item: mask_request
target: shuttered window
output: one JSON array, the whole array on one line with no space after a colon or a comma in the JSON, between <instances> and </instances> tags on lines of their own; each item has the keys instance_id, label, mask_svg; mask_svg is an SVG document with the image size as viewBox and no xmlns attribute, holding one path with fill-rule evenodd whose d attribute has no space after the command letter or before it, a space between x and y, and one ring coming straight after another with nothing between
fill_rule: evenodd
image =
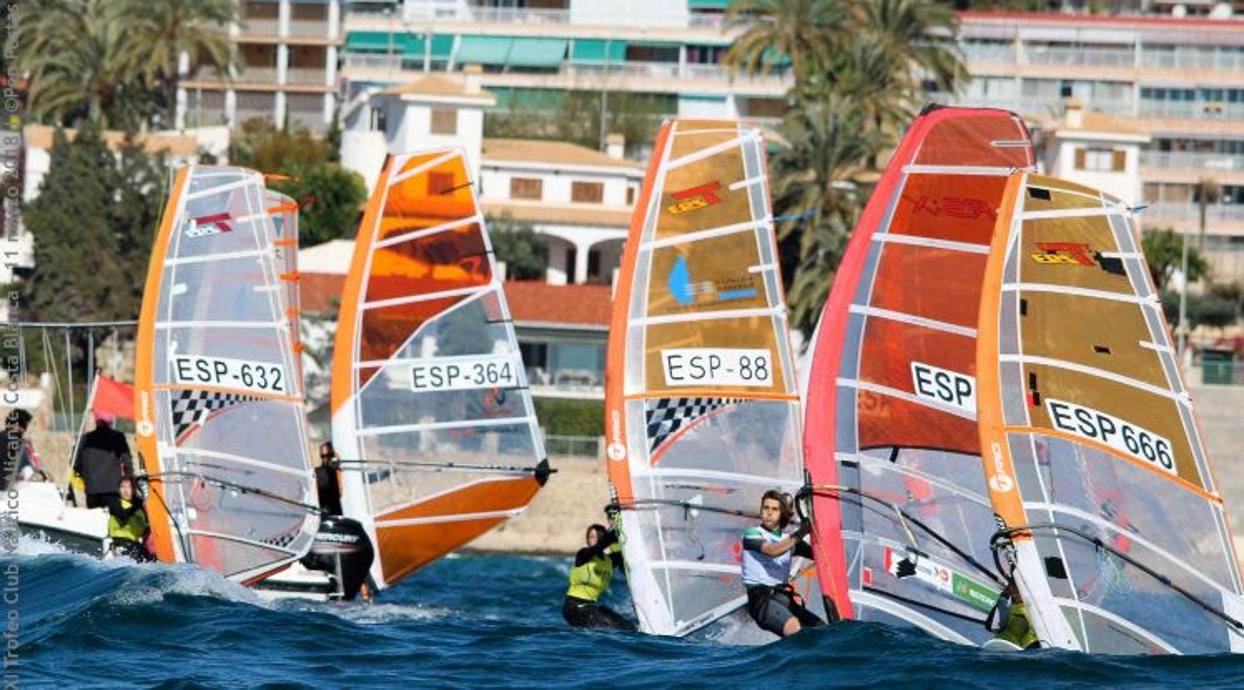
<instances>
[{"instance_id":1,"label":"shuttered window","mask_svg":"<svg viewBox=\"0 0 1244 690\"><path fill-rule=\"evenodd\" d=\"M542 180L533 178L520 178L516 177L511 179L510 190L510 197L514 199L535 200L542 200Z\"/></svg>"}]
</instances>

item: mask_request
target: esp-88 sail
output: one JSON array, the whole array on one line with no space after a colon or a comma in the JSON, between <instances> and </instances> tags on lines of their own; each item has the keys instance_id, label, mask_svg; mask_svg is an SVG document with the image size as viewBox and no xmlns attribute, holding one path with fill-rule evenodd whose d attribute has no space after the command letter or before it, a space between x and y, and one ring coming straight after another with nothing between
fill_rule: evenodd
<instances>
[{"instance_id":1,"label":"esp-88 sail","mask_svg":"<svg viewBox=\"0 0 1244 690\"><path fill-rule=\"evenodd\" d=\"M334 445L342 458L343 511L365 525L379 554L372 567L372 580L383 589L522 511L543 484L549 471L506 302L464 154L456 148L389 157L359 227L353 261L343 292L334 355L331 398Z\"/></svg>"},{"instance_id":2,"label":"esp-88 sail","mask_svg":"<svg viewBox=\"0 0 1244 690\"><path fill-rule=\"evenodd\" d=\"M755 523L762 493L771 488L793 493L802 485L798 393L770 209L763 138L757 129L732 122L676 121L663 125L633 218L616 296L609 343L606 400L607 467L614 497L620 509L628 582L642 631L680 636L705 628L705 634L721 640L758 632L741 608L746 600L739 567L741 532Z\"/></svg>"},{"instance_id":3,"label":"esp-88 sail","mask_svg":"<svg viewBox=\"0 0 1244 690\"><path fill-rule=\"evenodd\" d=\"M260 174L240 168L189 166L177 172L150 264L138 330L136 353L136 434L149 480L147 507L157 558L167 562L190 562L243 582L253 582L303 556L309 548L319 523L306 438L297 338L289 312L297 252L278 233L273 211Z\"/></svg>"},{"instance_id":4,"label":"esp-88 sail","mask_svg":"<svg viewBox=\"0 0 1244 690\"><path fill-rule=\"evenodd\" d=\"M1001 587L987 546L995 527L980 465L979 436L976 424L976 323L980 290L999 203L1010 172L1034 165L1032 144L1024 123L1011 112L986 109L931 108L915 119L869 200L839 268L815 338L807 395L804 444L813 488L814 543L822 589L831 593L842 617L916 626L943 639L979 645L991 635L982 624Z\"/></svg>"},{"instance_id":5,"label":"esp-88 sail","mask_svg":"<svg viewBox=\"0 0 1244 690\"><path fill-rule=\"evenodd\" d=\"M1151 278L1131 212L1121 201L1089 188L1053 178L1017 173L1009 179L988 264L980 311L978 362L981 442L991 498L1003 526L996 545L1014 566L1014 575L1038 635L1048 645L1097 653L1219 653L1244 649L1239 571L1224 508Z\"/></svg>"}]
</instances>

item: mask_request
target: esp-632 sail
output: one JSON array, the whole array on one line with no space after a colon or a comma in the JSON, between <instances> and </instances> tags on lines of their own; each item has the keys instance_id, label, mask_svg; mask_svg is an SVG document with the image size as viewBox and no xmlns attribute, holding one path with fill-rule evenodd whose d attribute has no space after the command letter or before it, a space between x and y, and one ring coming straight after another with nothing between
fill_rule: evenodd
<instances>
[{"instance_id":1,"label":"esp-632 sail","mask_svg":"<svg viewBox=\"0 0 1244 690\"><path fill-rule=\"evenodd\" d=\"M284 567L307 552L319 523L307 449L297 331L292 327L290 298L296 278L293 224L275 219L291 212L287 202L268 195L258 172L237 168L191 166L178 170L152 254L138 330L136 356L136 432L149 482L147 505L156 555L164 562L191 562L247 583Z\"/></svg>"},{"instance_id":2,"label":"esp-632 sail","mask_svg":"<svg viewBox=\"0 0 1244 690\"><path fill-rule=\"evenodd\" d=\"M799 399L770 208L763 137L757 129L734 122L678 121L665 123L656 143L644 188L634 212L616 296L609 343L606 400L607 467L616 503L620 509L628 582L642 631L675 636L700 631L719 640L773 639L754 626L742 609L747 597L740 579L740 533L756 521L762 493L775 488L794 493L802 484Z\"/></svg>"},{"instance_id":3,"label":"esp-632 sail","mask_svg":"<svg viewBox=\"0 0 1244 690\"><path fill-rule=\"evenodd\" d=\"M1019 172L1009 178L988 263L980 307L978 362L981 444L991 500L1003 525L995 540L1001 561L1010 564L1038 636L1045 644L1094 653L1213 653L1244 650L1240 577L1223 503L1153 285L1130 210L1117 199L1076 184Z\"/></svg>"},{"instance_id":4,"label":"esp-632 sail","mask_svg":"<svg viewBox=\"0 0 1244 690\"><path fill-rule=\"evenodd\" d=\"M921 114L911 126L867 204L839 268L815 338L808 386L805 433L808 469L813 486L817 567L823 590L830 594L842 617L916 626L934 635L961 643L980 644L992 636L983 623L1003 584L994 568L987 545L995 527L981 469L976 413L976 323L980 290L998 208L1009 173L1034 165L1032 144L1023 122L1011 112L985 109L933 108Z\"/></svg>"},{"instance_id":5,"label":"esp-632 sail","mask_svg":"<svg viewBox=\"0 0 1244 690\"><path fill-rule=\"evenodd\" d=\"M342 458L343 511L369 531L379 556L372 566L372 579L379 588L386 587L522 511L546 480L549 471L514 332L467 162L462 150L446 149L390 157L384 166L360 226L342 298L334 355L331 398L334 445Z\"/></svg>"}]
</instances>

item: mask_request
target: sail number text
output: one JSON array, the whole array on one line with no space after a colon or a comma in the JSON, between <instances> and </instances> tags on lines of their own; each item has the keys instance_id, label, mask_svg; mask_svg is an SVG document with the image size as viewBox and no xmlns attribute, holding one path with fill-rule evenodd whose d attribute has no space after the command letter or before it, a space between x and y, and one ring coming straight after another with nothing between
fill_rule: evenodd
<instances>
[{"instance_id":1,"label":"sail number text","mask_svg":"<svg viewBox=\"0 0 1244 690\"><path fill-rule=\"evenodd\" d=\"M1172 445L1169 440L1153 432L1103 412L1071 403L1047 398L1047 408L1053 428L1104 444L1122 453L1139 459L1173 475L1177 474L1172 452Z\"/></svg>"},{"instance_id":2,"label":"sail number text","mask_svg":"<svg viewBox=\"0 0 1244 690\"><path fill-rule=\"evenodd\" d=\"M773 365L770 351L765 349L700 348L662 349L661 356L666 386L694 386L711 385L768 387L773 385Z\"/></svg>"},{"instance_id":3,"label":"sail number text","mask_svg":"<svg viewBox=\"0 0 1244 690\"><path fill-rule=\"evenodd\" d=\"M482 357L477 359L455 359L455 361L418 363L411 366L411 378L412 386L415 391L443 391L501 387L506 388L518 387L517 365L510 358Z\"/></svg>"},{"instance_id":4,"label":"sail number text","mask_svg":"<svg viewBox=\"0 0 1244 690\"><path fill-rule=\"evenodd\" d=\"M288 385L289 381L280 365L229 358L183 355L174 355L172 359L172 378L175 383L235 388L264 393L289 394Z\"/></svg>"}]
</instances>

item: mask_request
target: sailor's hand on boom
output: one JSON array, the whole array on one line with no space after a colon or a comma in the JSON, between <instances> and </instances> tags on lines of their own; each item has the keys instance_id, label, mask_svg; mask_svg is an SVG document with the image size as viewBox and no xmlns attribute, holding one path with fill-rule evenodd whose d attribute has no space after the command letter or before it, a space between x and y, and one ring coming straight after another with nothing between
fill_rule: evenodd
<instances>
[{"instance_id":1,"label":"sailor's hand on boom","mask_svg":"<svg viewBox=\"0 0 1244 690\"><path fill-rule=\"evenodd\" d=\"M776 542L766 543L761 546L761 551L768 556L774 557L782 555L794 548L810 531L810 523L806 522L800 524L796 531Z\"/></svg>"}]
</instances>

